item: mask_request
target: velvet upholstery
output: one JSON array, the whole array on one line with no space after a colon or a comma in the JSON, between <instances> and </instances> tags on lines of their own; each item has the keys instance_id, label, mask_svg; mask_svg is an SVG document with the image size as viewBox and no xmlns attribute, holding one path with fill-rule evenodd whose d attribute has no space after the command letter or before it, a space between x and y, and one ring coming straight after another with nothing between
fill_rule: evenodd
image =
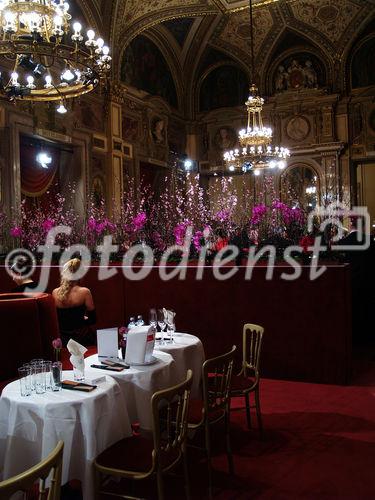
<instances>
[{"instance_id":1,"label":"velvet upholstery","mask_svg":"<svg viewBox=\"0 0 375 500\"><path fill-rule=\"evenodd\" d=\"M101 282L98 278L98 267L92 266L81 283L91 289L96 307L99 328L127 325L130 316L141 314L147 321L149 308L166 306L175 310L178 330L195 334L202 339L207 357L213 357L227 350L230 345L242 346L242 325L249 322L262 324L266 331L262 348L262 376L266 377L336 384L346 384L350 381L351 365L351 298L349 265L328 265L327 269L316 281L309 280L309 267L303 268L302 276L298 280L288 281L281 279L282 272L291 273L292 269L284 265L275 266L273 280L266 280L266 266L255 265L251 280L244 280L245 269L241 268L235 276L225 281L217 281L210 266L205 268L202 280L196 280L197 267L188 266L185 281L175 278L164 282L160 277L158 268L153 268L144 280L132 281L125 277L121 266L112 266L119 272L110 279ZM59 283L59 268L55 265L51 270L47 292L51 292ZM4 268L0 268L0 291L6 291L9 284Z\"/></svg>"},{"instance_id":2,"label":"velvet upholstery","mask_svg":"<svg viewBox=\"0 0 375 500\"><path fill-rule=\"evenodd\" d=\"M52 339L58 337L58 326L55 305L52 297L47 294L31 293L33 294L0 294L0 311L1 341L4 347L0 350L1 354L1 365L0 380L2 381L16 377L18 367L34 358L52 359Z\"/></svg>"}]
</instances>

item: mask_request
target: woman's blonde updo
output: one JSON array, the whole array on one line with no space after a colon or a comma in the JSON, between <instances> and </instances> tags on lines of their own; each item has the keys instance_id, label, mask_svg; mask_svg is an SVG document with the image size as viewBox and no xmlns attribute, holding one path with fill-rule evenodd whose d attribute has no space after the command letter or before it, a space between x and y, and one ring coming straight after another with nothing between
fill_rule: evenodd
<instances>
[{"instance_id":1,"label":"woman's blonde updo","mask_svg":"<svg viewBox=\"0 0 375 500\"><path fill-rule=\"evenodd\" d=\"M61 273L61 277L60 286L58 291L58 295L61 301L65 301L70 291L73 287L76 284L77 280L72 279L74 274L78 271L81 265L81 259L75 258L70 260L64 264L63 269Z\"/></svg>"}]
</instances>

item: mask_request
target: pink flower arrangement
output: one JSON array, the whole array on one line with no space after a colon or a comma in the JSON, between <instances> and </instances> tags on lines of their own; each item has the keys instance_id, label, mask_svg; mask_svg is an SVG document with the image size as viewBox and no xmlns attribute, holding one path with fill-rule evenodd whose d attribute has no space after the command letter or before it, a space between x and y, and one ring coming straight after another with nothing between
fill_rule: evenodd
<instances>
[{"instance_id":1,"label":"pink flower arrangement","mask_svg":"<svg viewBox=\"0 0 375 500\"><path fill-rule=\"evenodd\" d=\"M174 229L174 233L175 241L176 245L182 246L184 243L185 238L187 229L191 225L190 221L185 221L183 222L178 224Z\"/></svg>"},{"instance_id":2,"label":"pink flower arrangement","mask_svg":"<svg viewBox=\"0 0 375 500\"><path fill-rule=\"evenodd\" d=\"M55 225L54 221L51 219L47 219L42 223L42 227L45 232L48 233Z\"/></svg>"},{"instance_id":3,"label":"pink flower arrangement","mask_svg":"<svg viewBox=\"0 0 375 500\"><path fill-rule=\"evenodd\" d=\"M201 231L197 231L194 235L192 240L193 242L194 247L197 252L199 252L201 248L201 243L204 236L204 233Z\"/></svg>"},{"instance_id":4,"label":"pink flower arrangement","mask_svg":"<svg viewBox=\"0 0 375 500\"><path fill-rule=\"evenodd\" d=\"M52 345L55 352L55 357L57 362L59 359L59 355L61 350L63 346L61 338L57 338L52 341Z\"/></svg>"},{"instance_id":5,"label":"pink flower arrangement","mask_svg":"<svg viewBox=\"0 0 375 500\"><path fill-rule=\"evenodd\" d=\"M23 236L23 232L21 227L17 226L13 227L12 227L10 231L10 235L14 238L21 238Z\"/></svg>"},{"instance_id":6,"label":"pink flower arrangement","mask_svg":"<svg viewBox=\"0 0 375 500\"><path fill-rule=\"evenodd\" d=\"M229 209L222 209L215 214L214 219L215 219L220 222L228 221L231 215Z\"/></svg>"},{"instance_id":7,"label":"pink flower arrangement","mask_svg":"<svg viewBox=\"0 0 375 500\"><path fill-rule=\"evenodd\" d=\"M252 216L250 220L250 225L255 226L259 225L266 214L267 214L268 210L267 206L263 204L259 204L261 205L254 206L252 212Z\"/></svg>"},{"instance_id":8,"label":"pink flower arrangement","mask_svg":"<svg viewBox=\"0 0 375 500\"><path fill-rule=\"evenodd\" d=\"M172 183L170 178L165 178L165 186L159 197L155 199L150 187L144 184L137 185L134 179L125 176L124 183L124 190L120 205L111 218L108 213L108 207L114 203L89 197L87 201L84 220L74 209L74 189L69 188L70 198L57 194L50 204L41 204L36 207L23 200L21 204L21 213L12 215L13 224L2 226L2 232L15 238L20 238L22 246L34 252L38 250L39 245L45 244L46 233L55 226L64 225L72 228L72 235L59 234L56 241L63 250L76 243L85 243L94 253L106 234L112 235L114 244L119 245L120 254L128 249L139 237L138 233L142 230L145 241L159 254L172 244L183 246L188 226L192 231L192 251L200 251L204 238L204 230L209 227L210 235L207 239L214 241L215 235L220 233L225 240L230 240L237 226L253 234L252 241L260 245L270 237L281 233L298 243L306 223L306 214L301 208L294 208L292 203L281 200L276 196L274 178L264 178L264 189L257 194L257 202L254 204L254 193L244 178L242 186L234 183L230 178L220 178L210 185L207 194L201 186L199 177L191 174L184 181Z\"/></svg>"},{"instance_id":9,"label":"pink flower arrangement","mask_svg":"<svg viewBox=\"0 0 375 500\"><path fill-rule=\"evenodd\" d=\"M147 221L147 216L145 212L142 212L138 214L133 220L134 231L138 231L142 229L145 225Z\"/></svg>"}]
</instances>

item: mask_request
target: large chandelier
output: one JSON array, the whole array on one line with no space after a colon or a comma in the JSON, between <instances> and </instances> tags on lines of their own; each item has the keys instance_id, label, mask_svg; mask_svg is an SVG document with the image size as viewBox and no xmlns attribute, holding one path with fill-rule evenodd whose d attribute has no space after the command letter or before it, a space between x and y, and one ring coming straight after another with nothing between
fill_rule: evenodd
<instances>
[{"instance_id":1,"label":"large chandelier","mask_svg":"<svg viewBox=\"0 0 375 500\"><path fill-rule=\"evenodd\" d=\"M95 89L99 83L105 79L111 67L110 51L102 38L96 38L95 32L89 28L84 38L82 31L82 25L78 22L74 22L71 29L71 16L69 12L69 2L62 0L0 0L0 62L1 66L0 89L0 97L12 101L22 100L33 101L58 101L58 111L62 113L66 112L66 100L88 93Z\"/></svg>"},{"instance_id":2,"label":"large chandelier","mask_svg":"<svg viewBox=\"0 0 375 500\"><path fill-rule=\"evenodd\" d=\"M260 175L262 170L275 168L284 169L286 165L286 159L290 156L290 152L286 147L272 145L272 129L263 125L262 112L264 100L259 94L255 84L251 84L248 99L245 104L247 109L247 127L239 132L238 140L240 148L224 152L224 160L227 167L231 172L239 171L244 172L253 171L255 175ZM255 60L254 55L253 20L252 0L249 0L250 8L250 34L251 56L251 75L253 79L255 72L254 67Z\"/></svg>"}]
</instances>

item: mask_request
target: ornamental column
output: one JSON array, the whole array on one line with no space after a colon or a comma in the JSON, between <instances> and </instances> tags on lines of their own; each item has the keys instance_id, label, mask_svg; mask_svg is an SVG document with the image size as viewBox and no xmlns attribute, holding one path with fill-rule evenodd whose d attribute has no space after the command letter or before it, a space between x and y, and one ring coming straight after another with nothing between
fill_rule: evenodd
<instances>
[{"instance_id":1,"label":"ornamental column","mask_svg":"<svg viewBox=\"0 0 375 500\"><path fill-rule=\"evenodd\" d=\"M120 209L122 193L123 193L123 150L122 127L122 113L123 91L119 87L115 87L111 93L108 104L108 142L107 165L107 196L110 215L112 215Z\"/></svg>"}]
</instances>

